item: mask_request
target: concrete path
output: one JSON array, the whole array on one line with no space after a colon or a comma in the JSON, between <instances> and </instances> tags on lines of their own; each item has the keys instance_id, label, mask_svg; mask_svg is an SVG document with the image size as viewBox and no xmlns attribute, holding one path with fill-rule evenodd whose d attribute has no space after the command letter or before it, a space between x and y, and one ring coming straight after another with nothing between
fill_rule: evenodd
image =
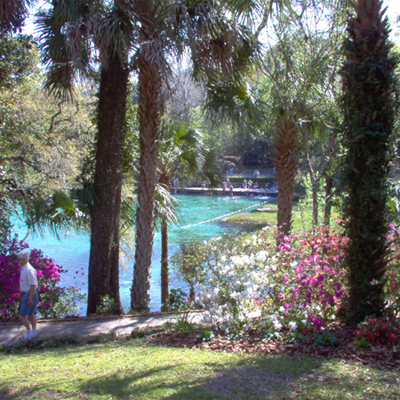
<instances>
[{"instance_id":1,"label":"concrete path","mask_svg":"<svg viewBox=\"0 0 400 400\"><path fill-rule=\"evenodd\" d=\"M167 322L173 322L176 318L174 314L166 313L156 313L152 314L126 316L120 317L86 318L82 318L59 320L53 320L39 321L37 326L38 336L66 336L75 334L81 336L98 335L98 334L115 332L117 334L130 334L133 329L154 326L160 326ZM10 345L23 339L26 335L26 331L22 324L18 323L12 324L8 323L0 324L0 344ZM202 312L191 313L190 319L194 322L200 322L202 318Z\"/></svg>"}]
</instances>

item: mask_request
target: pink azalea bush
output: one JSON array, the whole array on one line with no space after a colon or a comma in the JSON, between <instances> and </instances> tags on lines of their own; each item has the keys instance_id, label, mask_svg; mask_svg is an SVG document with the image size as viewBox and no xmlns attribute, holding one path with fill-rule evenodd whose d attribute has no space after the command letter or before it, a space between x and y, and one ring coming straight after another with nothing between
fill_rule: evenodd
<instances>
[{"instance_id":1,"label":"pink azalea bush","mask_svg":"<svg viewBox=\"0 0 400 400\"><path fill-rule=\"evenodd\" d=\"M17 261L17 253L29 247L26 243L15 238L10 240L0 240L0 321L11 320L17 317L20 305L20 291L19 286L20 268ZM61 288L57 286L60 280L60 274L64 272L63 268L55 263L49 258L44 256L40 250L32 249L30 255L30 264L37 270L39 300L38 305L38 312L43 317L58 317L57 309L58 303L65 300L63 295L67 292L70 297L77 293L76 289L71 293L65 288Z\"/></svg>"},{"instance_id":2,"label":"pink azalea bush","mask_svg":"<svg viewBox=\"0 0 400 400\"><path fill-rule=\"evenodd\" d=\"M339 318L348 295L347 272L344 268L344 257L348 239L339 232L325 227L320 227L316 229L288 236L281 236L267 228L250 239L214 238L204 245L206 250L200 252L196 262L203 265L196 272L197 301L206 311L206 322L213 324L227 332L239 332L253 327L272 333L309 328L319 330L331 322ZM393 228L389 236L387 281L385 287L386 311L389 316L396 317L400 310L400 270L399 266L400 246L400 231ZM186 262L183 257L180 262Z\"/></svg>"},{"instance_id":3,"label":"pink azalea bush","mask_svg":"<svg viewBox=\"0 0 400 400\"><path fill-rule=\"evenodd\" d=\"M264 325L271 325L272 320L275 328L294 330L300 327L311 326L319 330L326 322L335 319L347 294L346 272L343 267L344 249L349 239L336 232L332 232L327 228L320 227L316 230L290 236L279 237L274 233L271 241L271 235L264 234L265 247L275 254L264 266L263 273L270 277L267 285L261 290L260 294L255 300L255 305L261 310L260 323Z\"/></svg>"}]
</instances>

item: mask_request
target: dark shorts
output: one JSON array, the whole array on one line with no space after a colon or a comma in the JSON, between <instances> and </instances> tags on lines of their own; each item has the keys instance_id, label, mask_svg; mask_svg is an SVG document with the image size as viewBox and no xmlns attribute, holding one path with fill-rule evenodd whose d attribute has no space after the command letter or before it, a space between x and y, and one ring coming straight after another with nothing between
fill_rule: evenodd
<instances>
[{"instance_id":1,"label":"dark shorts","mask_svg":"<svg viewBox=\"0 0 400 400\"><path fill-rule=\"evenodd\" d=\"M37 309L36 309L38 297L38 293L36 290L32 298L33 304L32 306L28 306L27 304L29 297L29 293L27 293L23 294L21 308L19 314L19 315L24 316L29 316L37 313Z\"/></svg>"}]
</instances>

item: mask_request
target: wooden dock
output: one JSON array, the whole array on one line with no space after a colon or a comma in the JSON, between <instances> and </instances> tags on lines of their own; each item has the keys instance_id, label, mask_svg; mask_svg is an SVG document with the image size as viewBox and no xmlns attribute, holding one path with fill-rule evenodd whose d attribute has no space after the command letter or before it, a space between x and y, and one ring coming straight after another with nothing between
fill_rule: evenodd
<instances>
[{"instance_id":1,"label":"wooden dock","mask_svg":"<svg viewBox=\"0 0 400 400\"><path fill-rule=\"evenodd\" d=\"M228 189L223 190L222 188L212 188L190 187L185 188L171 188L171 194L190 194L203 195L230 196L230 190ZM232 192L232 196L253 196L272 197L276 198L278 195L277 191L272 191L261 189L251 189L237 188L233 188Z\"/></svg>"}]
</instances>

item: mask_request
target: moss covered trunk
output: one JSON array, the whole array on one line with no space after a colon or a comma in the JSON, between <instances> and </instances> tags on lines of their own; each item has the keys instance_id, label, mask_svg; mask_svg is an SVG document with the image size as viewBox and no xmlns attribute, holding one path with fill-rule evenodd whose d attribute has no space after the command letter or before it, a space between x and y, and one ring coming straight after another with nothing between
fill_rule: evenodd
<instances>
[{"instance_id":1,"label":"moss covered trunk","mask_svg":"<svg viewBox=\"0 0 400 400\"><path fill-rule=\"evenodd\" d=\"M348 30L349 36L344 45L346 60L342 69L344 109L344 130L343 145L346 151L344 165L344 182L347 193L344 206L344 211L347 221L347 233L350 245L347 251L345 264L349 272L350 295L348 312L352 322L359 322L369 315L382 315L384 308L383 289L386 265L388 220L386 211L388 191L389 147L393 129L394 109L392 94L393 88L393 72L397 62L388 54L391 47L388 41L388 23L381 13L381 3L377 0L359 0L354 3L355 17L349 21Z\"/></svg>"}]
</instances>

